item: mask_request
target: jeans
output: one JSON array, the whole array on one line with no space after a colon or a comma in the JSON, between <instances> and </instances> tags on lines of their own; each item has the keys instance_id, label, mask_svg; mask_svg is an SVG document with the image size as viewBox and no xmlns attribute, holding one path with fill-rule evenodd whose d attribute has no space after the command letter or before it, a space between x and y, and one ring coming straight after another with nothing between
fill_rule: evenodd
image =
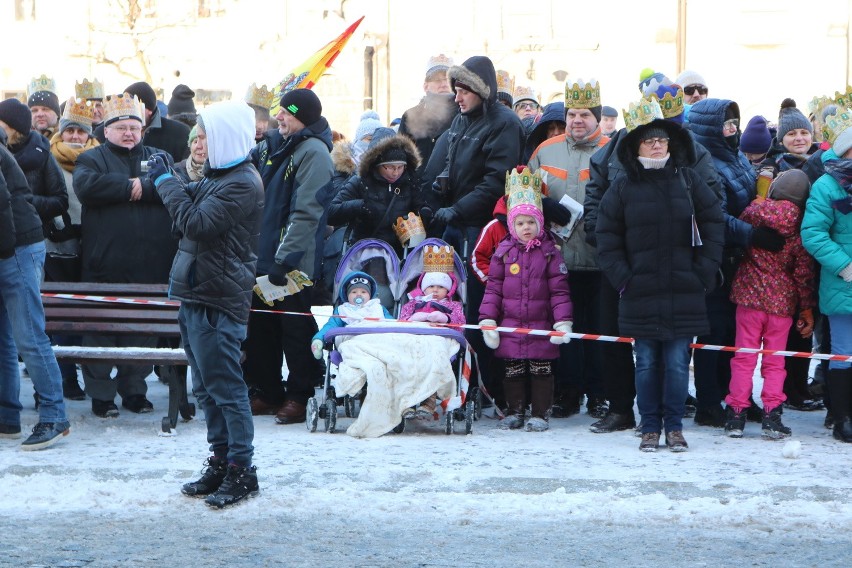
<instances>
[{"instance_id":1,"label":"jeans","mask_svg":"<svg viewBox=\"0 0 852 568\"><path fill-rule=\"evenodd\" d=\"M831 354L852 356L852 314L845 314L841 315L828 315L831 337ZM841 361L829 361L829 369L847 369L852 367L852 363Z\"/></svg>"},{"instance_id":2,"label":"jeans","mask_svg":"<svg viewBox=\"0 0 852 568\"><path fill-rule=\"evenodd\" d=\"M220 310L198 304L182 303L178 315L184 347L191 370L193 392L204 413L207 426L207 440L214 455L227 458L230 462L246 467L252 464L254 429L247 388L243 378L240 363L240 345L246 334L246 325L236 322Z\"/></svg>"},{"instance_id":3,"label":"jeans","mask_svg":"<svg viewBox=\"0 0 852 568\"><path fill-rule=\"evenodd\" d=\"M20 426L20 372L18 362L18 354L23 359L35 390L39 395L39 418L41 422L57 423L67 421L59 368L48 337L45 332L45 316L40 294L39 285L45 257L45 246L42 242L16 247L14 256L0 261L0 423L15 426Z\"/></svg>"},{"instance_id":4,"label":"jeans","mask_svg":"<svg viewBox=\"0 0 852 568\"><path fill-rule=\"evenodd\" d=\"M642 433L661 432L664 424L666 432L682 431L682 422L688 390L690 350L691 337L668 340L635 339L636 359L636 382L637 402L642 424Z\"/></svg>"}]
</instances>

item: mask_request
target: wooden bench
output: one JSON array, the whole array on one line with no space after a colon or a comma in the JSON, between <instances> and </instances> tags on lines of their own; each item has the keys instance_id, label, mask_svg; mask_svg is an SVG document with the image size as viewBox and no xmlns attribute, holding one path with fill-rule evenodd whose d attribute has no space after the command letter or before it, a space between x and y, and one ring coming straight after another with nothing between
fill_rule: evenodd
<instances>
[{"instance_id":1,"label":"wooden bench","mask_svg":"<svg viewBox=\"0 0 852 568\"><path fill-rule=\"evenodd\" d=\"M41 289L46 319L46 330L49 335L75 336L96 335L135 335L171 339L176 346L180 344L180 331L177 317L179 303L168 300L166 284L89 283L85 282L44 282ZM169 386L169 410L161 425L163 432L168 433L177 426L178 413L185 420L190 420L195 414L195 405L188 402L186 379L187 359L183 348L157 347L153 348L53 346L57 360L86 364L101 363L159 365L160 379ZM57 297L53 294L83 296L90 296L92 299Z\"/></svg>"}]
</instances>

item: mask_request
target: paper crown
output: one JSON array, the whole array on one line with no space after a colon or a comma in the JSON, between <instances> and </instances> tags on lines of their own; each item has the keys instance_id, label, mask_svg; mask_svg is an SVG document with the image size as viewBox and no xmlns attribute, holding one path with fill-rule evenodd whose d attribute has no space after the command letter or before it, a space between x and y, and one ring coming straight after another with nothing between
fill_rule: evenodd
<instances>
[{"instance_id":1,"label":"paper crown","mask_svg":"<svg viewBox=\"0 0 852 568\"><path fill-rule=\"evenodd\" d=\"M834 101L838 106L845 109L848 108L852 108L852 86L848 86L845 92L841 93L840 91L835 92Z\"/></svg>"},{"instance_id":2,"label":"paper crown","mask_svg":"<svg viewBox=\"0 0 852 568\"><path fill-rule=\"evenodd\" d=\"M623 109L623 116L625 121L625 125L628 131L632 131L641 126L649 123L656 119L663 119L664 117L660 104L654 96L653 98L641 98L638 102L630 104L628 109Z\"/></svg>"},{"instance_id":3,"label":"paper crown","mask_svg":"<svg viewBox=\"0 0 852 568\"><path fill-rule=\"evenodd\" d=\"M666 92L662 98L659 98L656 93L652 96L657 100L664 118L669 119L681 115L684 110L684 102L683 104L684 95L683 88L679 88L674 96L670 92Z\"/></svg>"},{"instance_id":4,"label":"paper crown","mask_svg":"<svg viewBox=\"0 0 852 568\"><path fill-rule=\"evenodd\" d=\"M104 85L96 78L91 82L87 79L83 79L82 83L78 82L75 82L75 96L80 99L92 100L93 99L104 99Z\"/></svg>"},{"instance_id":5,"label":"paper crown","mask_svg":"<svg viewBox=\"0 0 852 568\"><path fill-rule=\"evenodd\" d=\"M833 145L841 133L849 128L852 128L852 109L848 108L841 108L834 114L826 116L823 128L823 138Z\"/></svg>"},{"instance_id":6,"label":"paper crown","mask_svg":"<svg viewBox=\"0 0 852 568\"><path fill-rule=\"evenodd\" d=\"M132 96L126 92L121 94L109 95L105 98L104 105L104 122L107 124L116 120L131 118L136 118L145 124L145 108L143 103L134 95Z\"/></svg>"},{"instance_id":7,"label":"paper crown","mask_svg":"<svg viewBox=\"0 0 852 568\"><path fill-rule=\"evenodd\" d=\"M598 82L594 79L590 79L587 83L581 79L576 82L570 83L566 81L565 88L565 109L582 108L589 109L601 106L600 88Z\"/></svg>"},{"instance_id":8,"label":"paper crown","mask_svg":"<svg viewBox=\"0 0 852 568\"><path fill-rule=\"evenodd\" d=\"M525 86L516 86L513 93L513 98L514 104L523 99L532 100L538 104L539 98L533 87Z\"/></svg>"},{"instance_id":9,"label":"paper crown","mask_svg":"<svg viewBox=\"0 0 852 568\"><path fill-rule=\"evenodd\" d=\"M455 256L453 247L449 245L426 245L423 251L423 272L440 272L451 273L454 269L454 258Z\"/></svg>"},{"instance_id":10,"label":"paper crown","mask_svg":"<svg viewBox=\"0 0 852 568\"><path fill-rule=\"evenodd\" d=\"M497 70L496 74L497 78L497 92L505 93L511 96L514 90L514 80L508 71L502 70Z\"/></svg>"},{"instance_id":11,"label":"paper crown","mask_svg":"<svg viewBox=\"0 0 852 568\"><path fill-rule=\"evenodd\" d=\"M426 69L426 75L427 77L433 73L442 70L446 71L454 64L453 59L443 54L438 54L440 55L430 57L427 62Z\"/></svg>"},{"instance_id":12,"label":"paper crown","mask_svg":"<svg viewBox=\"0 0 852 568\"><path fill-rule=\"evenodd\" d=\"M248 88L245 97L245 103L268 109L272 107L275 102L275 97L273 91L269 90L265 84L260 87L257 86L256 83L252 83Z\"/></svg>"},{"instance_id":13,"label":"paper crown","mask_svg":"<svg viewBox=\"0 0 852 568\"><path fill-rule=\"evenodd\" d=\"M514 207L521 204L532 204L542 211L542 192L543 184L541 176L537 170L534 174L526 167L519 173L516 168L507 173L506 185L507 205L507 209L510 210Z\"/></svg>"},{"instance_id":14,"label":"paper crown","mask_svg":"<svg viewBox=\"0 0 852 568\"><path fill-rule=\"evenodd\" d=\"M55 80L44 75L39 76L41 77L33 78L28 85L28 97L34 93L40 91L48 91L56 94L56 87Z\"/></svg>"},{"instance_id":15,"label":"paper crown","mask_svg":"<svg viewBox=\"0 0 852 568\"><path fill-rule=\"evenodd\" d=\"M426 238L426 231L421 218L410 211L405 217L398 217L393 226L395 232L400 242L405 246L416 246Z\"/></svg>"},{"instance_id":16,"label":"paper crown","mask_svg":"<svg viewBox=\"0 0 852 568\"><path fill-rule=\"evenodd\" d=\"M809 115L813 115L818 116L825 107L832 104L836 104L835 100L834 100L829 97L822 96L818 97L814 96L808 103L808 109Z\"/></svg>"},{"instance_id":17,"label":"paper crown","mask_svg":"<svg viewBox=\"0 0 852 568\"><path fill-rule=\"evenodd\" d=\"M61 118L77 124L84 125L91 127L93 120L93 106L86 100L72 97L66 102L64 111Z\"/></svg>"}]
</instances>

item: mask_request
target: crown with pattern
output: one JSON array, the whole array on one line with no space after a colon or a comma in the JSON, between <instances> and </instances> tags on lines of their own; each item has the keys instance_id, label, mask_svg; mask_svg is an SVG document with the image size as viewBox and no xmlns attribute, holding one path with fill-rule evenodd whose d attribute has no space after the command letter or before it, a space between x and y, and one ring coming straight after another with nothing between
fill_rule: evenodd
<instances>
[{"instance_id":1,"label":"crown with pattern","mask_svg":"<svg viewBox=\"0 0 852 568\"><path fill-rule=\"evenodd\" d=\"M245 97L245 102L248 104L268 109L272 107L275 102L274 92L268 89L266 83L259 87L254 83L252 83L247 90Z\"/></svg>"},{"instance_id":2,"label":"crown with pattern","mask_svg":"<svg viewBox=\"0 0 852 568\"><path fill-rule=\"evenodd\" d=\"M104 125L108 125L118 120L134 118L145 124L145 108L143 103L134 95L127 93L119 93L121 94L109 95L104 99Z\"/></svg>"},{"instance_id":3,"label":"crown with pattern","mask_svg":"<svg viewBox=\"0 0 852 568\"><path fill-rule=\"evenodd\" d=\"M497 92L505 93L511 96L514 90L514 80L508 71L502 70L497 70L496 74L497 80Z\"/></svg>"},{"instance_id":4,"label":"crown with pattern","mask_svg":"<svg viewBox=\"0 0 852 568\"><path fill-rule=\"evenodd\" d=\"M836 101L829 97L823 96L818 97L814 96L808 103L808 111L810 115L818 116L825 107L832 104L836 104Z\"/></svg>"},{"instance_id":5,"label":"crown with pattern","mask_svg":"<svg viewBox=\"0 0 852 568\"><path fill-rule=\"evenodd\" d=\"M439 55L430 57L427 62L426 71L425 75L428 77L434 73L441 70L446 71L453 66L454 62L452 58L440 53Z\"/></svg>"},{"instance_id":6,"label":"crown with pattern","mask_svg":"<svg viewBox=\"0 0 852 568\"><path fill-rule=\"evenodd\" d=\"M641 98L638 102L630 104L628 109L623 109L623 116L625 121L625 125L628 131L632 131L641 126L649 123L656 119L663 119L664 117L660 104L654 96L653 98Z\"/></svg>"},{"instance_id":7,"label":"crown with pattern","mask_svg":"<svg viewBox=\"0 0 852 568\"><path fill-rule=\"evenodd\" d=\"M823 128L823 138L833 145L842 132L852 127L852 109L848 108L841 108L835 113L825 117L825 122Z\"/></svg>"},{"instance_id":8,"label":"crown with pattern","mask_svg":"<svg viewBox=\"0 0 852 568\"><path fill-rule=\"evenodd\" d=\"M844 108L852 108L852 86L848 86L845 92L836 91L834 97L834 101L839 107Z\"/></svg>"},{"instance_id":9,"label":"crown with pattern","mask_svg":"<svg viewBox=\"0 0 852 568\"><path fill-rule=\"evenodd\" d=\"M43 91L48 91L56 94L56 84L54 79L50 78L43 74L39 77L32 79L28 86L28 97L36 92Z\"/></svg>"},{"instance_id":10,"label":"crown with pattern","mask_svg":"<svg viewBox=\"0 0 852 568\"><path fill-rule=\"evenodd\" d=\"M683 89L679 87L674 97L670 92L666 92L664 96L660 99L655 92L652 96L657 100L664 118L669 119L682 114L684 110L684 105L683 101L684 95Z\"/></svg>"},{"instance_id":11,"label":"crown with pattern","mask_svg":"<svg viewBox=\"0 0 852 568\"><path fill-rule=\"evenodd\" d=\"M70 97L66 103L64 111L61 118L77 124L91 126L93 121L93 106L85 99Z\"/></svg>"},{"instance_id":12,"label":"crown with pattern","mask_svg":"<svg viewBox=\"0 0 852 568\"><path fill-rule=\"evenodd\" d=\"M513 93L513 99L514 103L524 99L531 100L537 104L539 103L539 98L533 87L529 86L516 86Z\"/></svg>"},{"instance_id":13,"label":"crown with pattern","mask_svg":"<svg viewBox=\"0 0 852 568\"><path fill-rule=\"evenodd\" d=\"M453 247L449 245L426 245L423 250L423 272L440 272L451 273L454 269L454 261L455 255Z\"/></svg>"},{"instance_id":14,"label":"crown with pattern","mask_svg":"<svg viewBox=\"0 0 852 568\"><path fill-rule=\"evenodd\" d=\"M426 231L421 218L410 211L405 217L398 217L393 226L395 232L399 240L403 245L412 247L417 245L425 239L426 235Z\"/></svg>"},{"instance_id":15,"label":"crown with pattern","mask_svg":"<svg viewBox=\"0 0 852 568\"><path fill-rule=\"evenodd\" d=\"M82 82L75 82L75 96L80 99L92 100L103 99L104 97L104 84L96 78L90 82L89 80L84 78Z\"/></svg>"},{"instance_id":16,"label":"crown with pattern","mask_svg":"<svg viewBox=\"0 0 852 568\"><path fill-rule=\"evenodd\" d=\"M587 83L581 79L576 82L570 83L566 80L565 89L565 109L576 108L590 109L601 106L600 85L595 79L590 79Z\"/></svg>"},{"instance_id":17,"label":"crown with pattern","mask_svg":"<svg viewBox=\"0 0 852 568\"><path fill-rule=\"evenodd\" d=\"M518 205L525 204L533 205L542 211L542 194L543 184L541 176L537 170L534 174L526 166L519 173L516 168L507 173L505 190L507 198L507 209L510 210Z\"/></svg>"}]
</instances>

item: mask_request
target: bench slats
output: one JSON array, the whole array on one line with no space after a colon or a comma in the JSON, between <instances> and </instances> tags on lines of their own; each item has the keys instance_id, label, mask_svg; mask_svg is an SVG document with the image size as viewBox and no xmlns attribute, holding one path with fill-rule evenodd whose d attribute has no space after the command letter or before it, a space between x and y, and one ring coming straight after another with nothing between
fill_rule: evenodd
<instances>
[{"instance_id":1,"label":"bench slats","mask_svg":"<svg viewBox=\"0 0 852 568\"><path fill-rule=\"evenodd\" d=\"M73 346L52 346L57 360L67 360L86 364L111 363L152 365L187 365L186 355L183 349L161 348L148 349L140 348L113 348L106 350L102 348Z\"/></svg>"}]
</instances>

